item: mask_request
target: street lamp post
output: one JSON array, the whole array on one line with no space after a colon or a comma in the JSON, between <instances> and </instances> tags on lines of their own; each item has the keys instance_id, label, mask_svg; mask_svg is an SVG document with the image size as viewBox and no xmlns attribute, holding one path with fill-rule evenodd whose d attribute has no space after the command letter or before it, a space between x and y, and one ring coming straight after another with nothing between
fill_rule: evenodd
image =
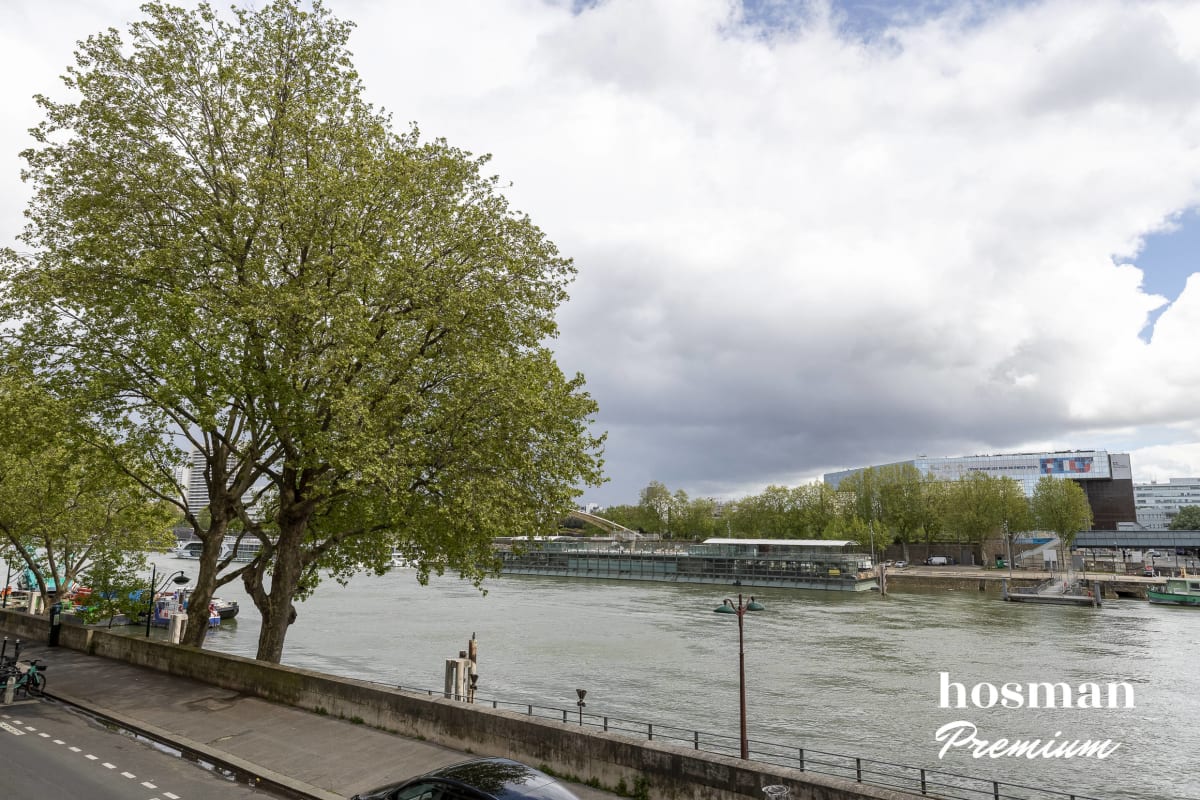
<instances>
[{"instance_id":1,"label":"street lamp post","mask_svg":"<svg viewBox=\"0 0 1200 800\"><path fill-rule=\"evenodd\" d=\"M722 605L715 609L715 613L732 613L737 614L739 638L739 686L740 716L740 747L742 759L749 759L749 748L747 730L745 672L744 647L744 616L746 611L763 611L765 607L751 596L748 603L743 603L743 597L739 593L737 607L733 605L731 600L727 598Z\"/></svg>"},{"instance_id":2,"label":"street lamp post","mask_svg":"<svg viewBox=\"0 0 1200 800\"><path fill-rule=\"evenodd\" d=\"M156 595L160 591L156 578L156 564L152 564L152 572L149 585L150 589L149 605L147 615L145 636L149 638L152 621L154 614L154 607ZM183 585L191 581L185 575L183 570L178 570L164 579L161 585L165 587L168 582L173 582L178 585Z\"/></svg>"}]
</instances>

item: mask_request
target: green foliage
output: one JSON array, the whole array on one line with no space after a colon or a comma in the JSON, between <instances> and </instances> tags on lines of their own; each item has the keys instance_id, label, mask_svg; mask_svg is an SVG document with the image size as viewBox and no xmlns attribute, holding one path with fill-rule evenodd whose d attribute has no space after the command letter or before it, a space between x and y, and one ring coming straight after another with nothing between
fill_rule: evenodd
<instances>
[{"instance_id":1,"label":"green foliage","mask_svg":"<svg viewBox=\"0 0 1200 800\"><path fill-rule=\"evenodd\" d=\"M65 80L73 100L38 99L46 118L34 131L36 146L23 154L34 193L25 241L33 255L5 254L2 278L10 288L8 318L26 320L23 335L39 368L87 391L93 411L156 459L152 471L124 464L150 486L193 449L203 452L210 500L206 515L165 490L205 545L194 596L200 608L218 585L240 578L263 617L258 657L278 662L295 606L325 572L341 579L361 569L384 569L393 546L418 563L419 578L454 569L477 584L496 567L491 537L552 531L583 485L599 482L602 440L588 431L595 405L578 376L564 377L547 346L574 267L527 217L511 209L480 158L438 140L423 141L415 128L395 134L390 119L367 104L346 45L350 27L318 2L274 0L225 20L206 4L192 10L151 2L125 41L115 29L85 39ZM216 563L222 536L239 530L265 543L257 560L245 566ZM201 646L204 626L193 619L187 643ZM178 443L162 444L163 431L178 431Z\"/></svg>"},{"instance_id":2,"label":"green foliage","mask_svg":"<svg viewBox=\"0 0 1200 800\"><path fill-rule=\"evenodd\" d=\"M1172 519L1169 525L1169 530L1190 530L1188 531L1200 530L1200 506L1183 506Z\"/></svg>"},{"instance_id":3,"label":"green foliage","mask_svg":"<svg viewBox=\"0 0 1200 800\"><path fill-rule=\"evenodd\" d=\"M82 605L76 607L76 612L86 624L108 621L119 615L124 615L133 621L148 608L149 589L147 579L140 577L140 573L149 569L147 558L143 552L113 552L98 560L90 568L83 578L92 593L79 601Z\"/></svg>"},{"instance_id":4,"label":"green foliage","mask_svg":"<svg viewBox=\"0 0 1200 800\"><path fill-rule=\"evenodd\" d=\"M1005 530L1011 533L1030 529L1030 506L1019 483L1008 477L992 477L980 472L972 472L946 485L944 520L947 528L958 536L960 541L978 544L991 537L1002 535Z\"/></svg>"},{"instance_id":5,"label":"green foliage","mask_svg":"<svg viewBox=\"0 0 1200 800\"><path fill-rule=\"evenodd\" d=\"M1043 476L1037 484L1030 504L1033 523L1039 529L1053 532L1060 538L1060 563L1066 563L1065 555L1079 531L1090 529L1092 522L1092 512L1084 491L1074 480Z\"/></svg>"},{"instance_id":6,"label":"green foliage","mask_svg":"<svg viewBox=\"0 0 1200 800\"><path fill-rule=\"evenodd\" d=\"M140 454L118 444L108 432L81 417L71 398L58 395L42 385L28 367L21 351L0 353L0 405L5 412L0 418L0 543L8 563L31 570L45 598L47 587L76 587L85 572L102 575L115 584L130 584L144 564L143 550L165 549L175 542L168 528L172 515L144 489L115 466L115 457L136 461Z\"/></svg>"}]
</instances>

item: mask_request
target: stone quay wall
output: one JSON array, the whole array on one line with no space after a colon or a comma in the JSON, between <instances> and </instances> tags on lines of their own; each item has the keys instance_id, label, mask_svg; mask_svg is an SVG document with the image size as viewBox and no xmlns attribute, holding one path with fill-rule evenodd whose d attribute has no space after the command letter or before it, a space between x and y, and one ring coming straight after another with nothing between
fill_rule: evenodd
<instances>
[{"instance_id":1,"label":"stone quay wall","mask_svg":"<svg viewBox=\"0 0 1200 800\"><path fill-rule=\"evenodd\" d=\"M674 800L763 800L762 786L781 785L790 788L790 800L912 800L916 795L858 784L847 780L682 748L437 697L391 689L383 685L116 633L102 628L63 625L59 645L271 701L341 718L472 753L504 756L549 769L554 774L581 782L595 781L604 788L648 786L649 796ZM0 629L28 641L46 642L50 628L47 617L0 610Z\"/></svg>"}]
</instances>

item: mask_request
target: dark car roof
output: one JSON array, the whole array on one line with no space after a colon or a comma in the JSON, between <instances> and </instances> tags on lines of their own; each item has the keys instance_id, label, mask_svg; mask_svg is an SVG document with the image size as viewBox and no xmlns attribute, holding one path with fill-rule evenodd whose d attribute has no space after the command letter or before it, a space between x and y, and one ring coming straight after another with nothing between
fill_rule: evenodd
<instances>
[{"instance_id":1,"label":"dark car roof","mask_svg":"<svg viewBox=\"0 0 1200 800\"><path fill-rule=\"evenodd\" d=\"M425 777L437 777L446 778L467 784L501 800L512 798L546 797L541 790L557 783L554 779L542 772L522 763L502 758L488 758L459 763L428 773Z\"/></svg>"},{"instance_id":2,"label":"dark car roof","mask_svg":"<svg viewBox=\"0 0 1200 800\"><path fill-rule=\"evenodd\" d=\"M550 776L525 764L505 758L484 758L449 765L418 776L364 793L364 797L384 794L389 790L416 783L432 781L443 781L463 784L498 800L579 800L576 796Z\"/></svg>"}]
</instances>

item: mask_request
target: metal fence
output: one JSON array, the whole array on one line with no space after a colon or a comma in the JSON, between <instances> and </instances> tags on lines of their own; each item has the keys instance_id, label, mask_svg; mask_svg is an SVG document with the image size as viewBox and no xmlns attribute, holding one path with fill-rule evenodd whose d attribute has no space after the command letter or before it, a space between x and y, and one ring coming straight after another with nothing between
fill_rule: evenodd
<instances>
[{"instance_id":1,"label":"metal fence","mask_svg":"<svg viewBox=\"0 0 1200 800\"><path fill-rule=\"evenodd\" d=\"M1091 796L975 777L895 763L752 739L749 743L749 758L759 762L848 780L873 786L948 800L1100 800ZM689 748L699 751L737 758L740 754L740 740L736 737L659 724L628 720L584 712L580 709L559 708L475 697L475 705L516 712L530 716ZM444 691L395 685L398 690L436 696L448 696Z\"/></svg>"}]
</instances>

